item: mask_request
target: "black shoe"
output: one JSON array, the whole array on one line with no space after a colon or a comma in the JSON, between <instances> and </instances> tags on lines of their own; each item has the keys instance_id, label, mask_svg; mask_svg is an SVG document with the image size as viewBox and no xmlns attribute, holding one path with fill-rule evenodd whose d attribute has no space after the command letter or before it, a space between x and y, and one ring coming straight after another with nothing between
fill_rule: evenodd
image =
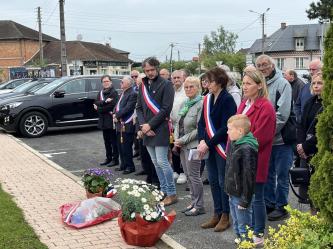
<instances>
[{"instance_id":1,"label":"black shoe","mask_svg":"<svg viewBox=\"0 0 333 249\"><path fill-rule=\"evenodd\" d=\"M133 158L134 158L139 156L140 154L137 150L135 153L134 151Z\"/></svg>"},{"instance_id":2,"label":"black shoe","mask_svg":"<svg viewBox=\"0 0 333 249\"><path fill-rule=\"evenodd\" d=\"M274 211L276 209L274 207L270 207L266 205L266 214L268 215Z\"/></svg>"},{"instance_id":3,"label":"black shoe","mask_svg":"<svg viewBox=\"0 0 333 249\"><path fill-rule=\"evenodd\" d=\"M209 185L209 180L207 179L206 178L203 182L204 185Z\"/></svg>"},{"instance_id":4,"label":"black shoe","mask_svg":"<svg viewBox=\"0 0 333 249\"><path fill-rule=\"evenodd\" d=\"M289 214L283 207L281 208L276 209L268 215L268 220L271 221L278 221L283 220L289 217Z\"/></svg>"},{"instance_id":5,"label":"black shoe","mask_svg":"<svg viewBox=\"0 0 333 249\"><path fill-rule=\"evenodd\" d=\"M110 161L110 163L106 166L108 167L112 167L118 165L119 165L119 161L117 160L114 160Z\"/></svg>"},{"instance_id":6,"label":"black shoe","mask_svg":"<svg viewBox=\"0 0 333 249\"><path fill-rule=\"evenodd\" d=\"M110 164L108 163L112 162L112 160L106 159L105 160L105 161L101 163L100 162L100 166L104 166Z\"/></svg>"},{"instance_id":7,"label":"black shoe","mask_svg":"<svg viewBox=\"0 0 333 249\"><path fill-rule=\"evenodd\" d=\"M119 168L115 168L115 171L124 171L125 169L118 167Z\"/></svg>"},{"instance_id":8,"label":"black shoe","mask_svg":"<svg viewBox=\"0 0 333 249\"><path fill-rule=\"evenodd\" d=\"M135 173L135 176L146 175L148 174L143 170L137 173Z\"/></svg>"},{"instance_id":9,"label":"black shoe","mask_svg":"<svg viewBox=\"0 0 333 249\"><path fill-rule=\"evenodd\" d=\"M127 169L123 171L124 176L125 175L129 174L136 171L134 170L136 169Z\"/></svg>"}]
</instances>

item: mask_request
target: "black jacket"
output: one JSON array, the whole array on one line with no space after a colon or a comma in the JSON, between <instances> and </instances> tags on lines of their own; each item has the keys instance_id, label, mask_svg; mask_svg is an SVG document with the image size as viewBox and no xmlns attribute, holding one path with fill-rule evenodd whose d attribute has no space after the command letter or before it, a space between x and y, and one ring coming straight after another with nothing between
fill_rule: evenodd
<instances>
[{"instance_id":1,"label":"black jacket","mask_svg":"<svg viewBox=\"0 0 333 249\"><path fill-rule=\"evenodd\" d=\"M103 99L105 100L101 100L101 95L100 97L101 92L99 92L97 96L97 100L95 102L98 108L97 110L99 118L98 125L99 129L112 129L113 127L113 122L112 113L118 100L118 94L116 90L112 87L111 88L105 89L103 91ZM111 98L112 100L111 102L107 103L104 101L108 98Z\"/></svg>"},{"instance_id":2,"label":"black jacket","mask_svg":"<svg viewBox=\"0 0 333 249\"><path fill-rule=\"evenodd\" d=\"M316 131L315 127L317 123L317 118L318 114L322 112L322 100L317 98L319 96L312 96L306 103L301 117L301 121L297 129L297 144L302 144L304 152L308 156L315 154L317 151L317 142Z\"/></svg>"},{"instance_id":3,"label":"black jacket","mask_svg":"<svg viewBox=\"0 0 333 249\"><path fill-rule=\"evenodd\" d=\"M148 77L143 79L143 83L150 95L154 100L160 107L160 112L156 115L149 109L144 100L142 92L142 87L139 88L136 111L138 119L140 125L148 123L156 135L150 137L145 135L143 138L144 145L149 146L168 146L170 141L169 140L169 135L168 121L173 106L174 96L174 90L171 82L166 80L159 76L152 81L149 91Z\"/></svg>"},{"instance_id":4,"label":"black jacket","mask_svg":"<svg viewBox=\"0 0 333 249\"><path fill-rule=\"evenodd\" d=\"M119 104L119 110L117 113L115 108L115 111L116 117L118 121L116 124L116 128L117 132L120 132L121 128L121 122L125 122L125 119L129 118L133 113L135 110L137 99L137 94L133 88L130 88L125 91L121 100ZM134 119L132 121L127 123L128 124L124 124L125 128L125 132L129 133L133 133L135 132Z\"/></svg>"},{"instance_id":5,"label":"black jacket","mask_svg":"<svg viewBox=\"0 0 333 249\"><path fill-rule=\"evenodd\" d=\"M256 180L257 158L258 153L253 147L246 143L237 145L233 142L228 145L227 158L225 178L225 192L230 195L238 197L241 199L240 206L247 208L251 202L254 193Z\"/></svg>"}]
</instances>

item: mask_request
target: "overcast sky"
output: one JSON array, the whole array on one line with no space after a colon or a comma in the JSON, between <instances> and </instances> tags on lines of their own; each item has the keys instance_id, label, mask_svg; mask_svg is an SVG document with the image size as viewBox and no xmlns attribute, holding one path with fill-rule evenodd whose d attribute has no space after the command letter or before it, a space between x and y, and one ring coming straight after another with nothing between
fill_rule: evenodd
<instances>
[{"instance_id":1,"label":"overcast sky","mask_svg":"<svg viewBox=\"0 0 333 249\"><path fill-rule=\"evenodd\" d=\"M198 54L198 45L203 39L204 35L214 31L221 25L227 30L238 34L237 49L249 47L255 40L261 37L261 23L258 14L248 12L252 10L261 13L270 8L266 16L265 34L270 35L279 28L282 21L288 24L305 24L318 22L308 20L305 11L313 0L281 0L275 1L263 0L136 0L65 0L66 40L76 40L78 33L82 35L84 41L104 43L110 42L113 47L131 52L130 58L139 62L146 57L154 55L163 60L170 55L170 43L175 43L174 58L178 57L178 50L181 59L190 59ZM2 0L0 11L2 20L12 20L37 30L37 13L36 9L39 5L42 9L43 32L60 39L59 22L59 0L14 0L6 1Z\"/></svg>"}]
</instances>

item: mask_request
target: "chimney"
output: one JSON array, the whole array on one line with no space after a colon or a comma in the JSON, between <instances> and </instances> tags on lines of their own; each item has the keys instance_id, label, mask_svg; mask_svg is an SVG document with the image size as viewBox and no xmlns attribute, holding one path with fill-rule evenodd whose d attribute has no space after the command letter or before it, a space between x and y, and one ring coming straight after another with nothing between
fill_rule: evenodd
<instances>
[{"instance_id":1,"label":"chimney","mask_svg":"<svg viewBox=\"0 0 333 249\"><path fill-rule=\"evenodd\" d=\"M110 48L111 48L111 44L110 43L106 43L105 45Z\"/></svg>"},{"instance_id":2,"label":"chimney","mask_svg":"<svg viewBox=\"0 0 333 249\"><path fill-rule=\"evenodd\" d=\"M287 26L288 25L284 22L282 22L281 25L281 29L285 29Z\"/></svg>"}]
</instances>

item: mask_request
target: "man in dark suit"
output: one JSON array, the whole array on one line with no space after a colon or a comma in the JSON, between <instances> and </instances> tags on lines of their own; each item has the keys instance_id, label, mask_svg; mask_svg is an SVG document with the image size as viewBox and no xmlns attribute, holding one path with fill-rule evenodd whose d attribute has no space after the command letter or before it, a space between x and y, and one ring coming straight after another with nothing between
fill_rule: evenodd
<instances>
[{"instance_id":1,"label":"man in dark suit","mask_svg":"<svg viewBox=\"0 0 333 249\"><path fill-rule=\"evenodd\" d=\"M116 136L116 132L113 126L113 121L112 112L118 100L118 95L116 90L112 87L112 83L110 75L105 75L101 77L101 81L103 85L103 89L98 93L97 99L94 104L94 108L98 113L99 119L98 123L98 127L103 130L103 136L106 153L106 158L104 162L100 163L101 166L113 166L119 164L119 155L117 145Z\"/></svg>"},{"instance_id":2,"label":"man in dark suit","mask_svg":"<svg viewBox=\"0 0 333 249\"><path fill-rule=\"evenodd\" d=\"M170 134L170 128L169 121L174 99L174 90L171 82L166 80L159 76L158 72L159 62L155 57L149 57L143 61L143 65L142 66L146 75L140 88L139 91L136 110L139 123L143 136L143 143L147 148L155 167L160 183L161 191L167 196L164 200L164 205L170 205L177 202L177 198L175 185L173 177L173 171L168 160L168 150Z\"/></svg>"},{"instance_id":3,"label":"man in dark suit","mask_svg":"<svg viewBox=\"0 0 333 249\"><path fill-rule=\"evenodd\" d=\"M131 77L125 76L121 82L121 87L122 91L123 91L115 108L114 121L116 125L118 149L120 153L120 157L121 161L120 167L115 169L117 171L123 171L123 174L129 174L135 171L135 166L133 162L133 152L132 148L134 139L135 128L134 123L134 113L136 105L137 98L137 94L132 87L134 82Z\"/></svg>"}]
</instances>

